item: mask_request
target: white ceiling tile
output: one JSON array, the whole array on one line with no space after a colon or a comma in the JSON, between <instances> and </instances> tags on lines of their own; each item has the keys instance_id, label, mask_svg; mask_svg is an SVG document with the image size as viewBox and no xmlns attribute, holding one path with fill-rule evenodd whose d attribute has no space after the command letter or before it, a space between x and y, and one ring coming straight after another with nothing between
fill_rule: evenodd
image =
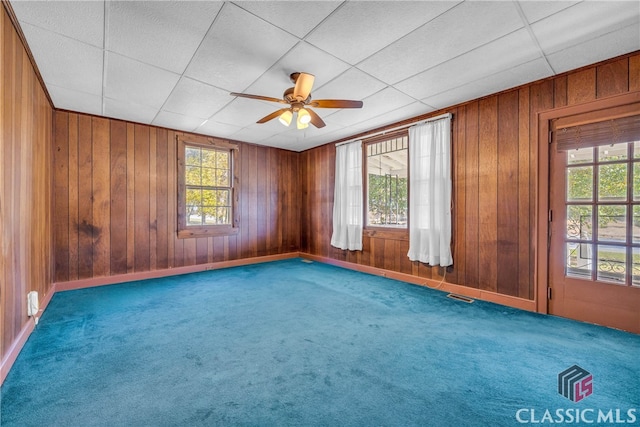
<instances>
[{"instance_id":1,"label":"white ceiling tile","mask_svg":"<svg viewBox=\"0 0 640 427\"><path fill-rule=\"evenodd\" d=\"M203 119L209 117L234 99L229 94L229 92L185 77L182 77L167 100L163 108L164 110L189 116L198 117Z\"/></svg>"},{"instance_id":2,"label":"white ceiling tile","mask_svg":"<svg viewBox=\"0 0 640 427\"><path fill-rule=\"evenodd\" d=\"M355 68L351 68L331 81L325 84L320 88L313 92L313 99L344 99L361 100L387 87L384 83Z\"/></svg>"},{"instance_id":3,"label":"white ceiling tile","mask_svg":"<svg viewBox=\"0 0 640 427\"><path fill-rule=\"evenodd\" d=\"M195 131L196 133L224 138L228 138L233 139L232 136L243 128L236 126L217 122L213 120L208 120L207 122L199 127Z\"/></svg>"},{"instance_id":4,"label":"white ceiling tile","mask_svg":"<svg viewBox=\"0 0 640 427\"><path fill-rule=\"evenodd\" d=\"M304 72L312 74L315 76L313 91L349 68L349 65L307 43L300 42L247 89L242 92L270 96L276 98L281 98L285 90L294 85L290 79L290 74L296 72Z\"/></svg>"},{"instance_id":5,"label":"white ceiling tile","mask_svg":"<svg viewBox=\"0 0 640 427\"><path fill-rule=\"evenodd\" d=\"M363 100L363 107L360 109L344 109L340 110L331 116L331 119L343 125L350 125L354 123L358 123L368 119L388 112L412 103L416 100L407 95L391 87L389 87Z\"/></svg>"},{"instance_id":6,"label":"white ceiling tile","mask_svg":"<svg viewBox=\"0 0 640 427\"><path fill-rule=\"evenodd\" d=\"M176 2L162 1L110 1L106 3L108 12L108 31L106 49L176 73L182 73L185 69L217 14L222 6L223 2L187 1Z\"/></svg>"},{"instance_id":7,"label":"white ceiling tile","mask_svg":"<svg viewBox=\"0 0 640 427\"><path fill-rule=\"evenodd\" d=\"M47 84L47 88L52 100L55 108L82 112L97 115L102 115L102 97L98 95L90 94L69 89L51 84Z\"/></svg>"},{"instance_id":8,"label":"white ceiling tile","mask_svg":"<svg viewBox=\"0 0 640 427\"><path fill-rule=\"evenodd\" d=\"M560 73L630 52L640 50L640 23L636 23L625 27L624 27L583 43L570 47L547 56L550 63L556 73Z\"/></svg>"},{"instance_id":9,"label":"white ceiling tile","mask_svg":"<svg viewBox=\"0 0 640 427\"><path fill-rule=\"evenodd\" d=\"M346 3L308 36L306 40L324 50L353 65L361 61L381 49L456 5L455 1L441 2L401 1L384 2L380 1L352 1Z\"/></svg>"},{"instance_id":10,"label":"white ceiling tile","mask_svg":"<svg viewBox=\"0 0 640 427\"><path fill-rule=\"evenodd\" d=\"M530 82L545 78L550 76L550 72L544 59L540 58L504 71L483 78L427 98L421 101L438 109L445 108L485 96Z\"/></svg>"},{"instance_id":11,"label":"white ceiling tile","mask_svg":"<svg viewBox=\"0 0 640 427\"><path fill-rule=\"evenodd\" d=\"M242 8L280 28L296 36L301 38L306 35L338 7L343 1L242 1L236 4Z\"/></svg>"},{"instance_id":12,"label":"white ceiling tile","mask_svg":"<svg viewBox=\"0 0 640 427\"><path fill-rule=\"evenodd\" d=\"M216 122L233 125L242 128L255 124L258 120L274 111L285 107L285 105L273 104L266 102L243 98L236 98L220 111L212 116L211 119Z\"/></svg>"},{"instance_id":13,"label":"white ceiling tile","mask_svg":"<svg viewBox=\"0 0 640 427\"><path fill-rule=\"evenodd\" d=\"M172 129L181 130L191 132L202 124L204 120L200 118L187 116L166 111L160 111L152 122L153 125L155 125Z\"/></svg>"},{"instance_id":14,"label":"white ceiling tile","mask_svg":"<svg viewBox=\"0 0 640 427\"><path fill-rule=\"evenodd\" d=\"M158 112L158 109L125 101L107 98L104 98L103 107L104 105L104 115L108 117L130 121L145 124L150 124Z\"/></svg>"},{"instance_id":15,"label":"white ceiling tile","mask_svg":"<svg viewBox=\"0 0 640 427\"><path fill-rule=\"evenodd\" d=\"M12 1L11 5L21 25L28 23L100 48L103 47L104 2L100 1Z\"/></svg>"},{"instance_id":16,"label":"white ceiling tile","mask_svg":"<svg viewBox=\"0 0 640 427\"><path fill-rule=\"evenodd\" d=\"M176 85L179 79L179 75L125 57L114 53L108 53L107 58L105 96L113 99L124 100L134 103L160 109Z\"/></svg>"},{"instance_id":17,"label":"white ceiling tile","mask_svg":"<svg viewBox=\"0 0 640 427\"><path fill-rule=\"evenodd\" d=\"M531 25L532 30L545 54L550 54L587 41L635 23L640 22L640 2L636 1L584 1ZM639 34L635 34L636 41L640 38Z\"/></svg>"},{"instance_id":18,"label":"white ceiling tile","mask_svg":"<svg viewBox=\"0 0 640 427\"><path fill-rule=\"evenodd\" d=\"M535 59L540 57L540 52L525 28L517 31L434 67L395 85L396 88L418 99L422 99L451 89L486 76L494 74L503 70Z\"/></svg>"},{"instance_id":19,"label":"white ceiling tile","mask_svg":"<svg viewBox=\"0 0 640 427\"><path fill-rule=\"evenodd\" d=\"M385 113L372 118L357 124L356 127L360 129L360 132L370 130L395 123L435 111L435 108L418 101L413 103Z\"/></svg>"},{"instance_id":20,"label":"white ceiling tile","mask_svg":"<svg viewBox=\"0 0 640 427\"><path fill-rule=\"evenodd\" d=\"M241 92L259 77L297 43L297 38L243 10L230 3L225 3L217 19L196 53L185 74L187 76L230 91Z\"/></svg>"},{"instance_id":21,"label":"white ceiling tile","mask_svg":"<svg viewBox=\"0 0 640 427\"><path fill-rule=\"evenodd\" d=\"M51 84L77 91L97 95L102 95L103 51L93 46L29 24L23 24L21 26L35 59L41 74L46 84Z\"/></svg>"},{"instance_id":22,"label":"white ceiling tile","mask_svg":"<svg viewBox=\"0 0 640 427\"><path fill-rule=\"evenodd\" d=\"M540 1L524 0L526 1L518 1L526 18L528 23L533 23L578 3L578 1L545 0Z\"/></svg>"},{"instance_id":23,"label":"white ceiling tile","mask_svg":"<svg viewBox=\"0 0 640 427\"><path fill-rule=\"evenodd\" d=\"M450 10L429 23L359 64L359 68L389 84L393 84L471 50L523 27L523 23L514 5L510 2L466 2Z\"/></svg>"}]
</instances>

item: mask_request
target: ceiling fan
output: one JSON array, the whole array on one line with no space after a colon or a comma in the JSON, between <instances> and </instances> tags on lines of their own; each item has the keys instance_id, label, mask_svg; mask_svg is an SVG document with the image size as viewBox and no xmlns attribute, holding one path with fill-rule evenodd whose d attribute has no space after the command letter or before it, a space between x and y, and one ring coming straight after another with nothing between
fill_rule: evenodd
<instances>
[{"instance_id":1,"label":"ceiling fan","mask_svg":"<svg viewBox=\"0 0 640 427\"><path fill-rule=\"evenodd\" d=\"M284 104L289 104L289 106L278 110L264 117L256 122L260 124L265 123L277 117L283 125L289 126L293 118L294 114L297 115L296 123L299 130L308 127L309 122L318 128L323 128L326 124L315 111L308 107L321 108L361 108L363 105L363 101L330 99L312 100L311 95L311 90L315 79L314 75L302 72L295 72L290 75L290 79L294 83L294 87L286 89L282 99L258 95L254 95L234 92L229 95L279 103Z\"/></svg>"}]
</instances>

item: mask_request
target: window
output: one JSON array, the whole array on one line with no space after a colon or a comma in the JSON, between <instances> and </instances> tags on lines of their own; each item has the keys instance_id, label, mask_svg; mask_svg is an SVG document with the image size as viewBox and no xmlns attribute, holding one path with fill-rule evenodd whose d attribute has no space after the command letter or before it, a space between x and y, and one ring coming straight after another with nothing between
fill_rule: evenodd
<instances>
[{"instance_id":1,"label":"window","mask_svg":"<svg viewBox=\"0 0 640 427\"><path fill-rule=\"evenodd\" d=\"M406 229L408 218L408 137L406 131L389 139L387 135L384 140L369 142L366 147L367 195L367 226Z\"/></svg>"},{"instance_id":2,"label":"window","mask_svg":"<svg viewBox=\"0 0 640 427\"><path fill-rule=\"evenodd\" d=\"M236 145L221 140L198 137L192 137L185 139L178 137L178 237L184 237L211 236L232 234L236 232L238 224L237 216L235 187L238 179L234 175Z\"/></svg>"}]
</instances>

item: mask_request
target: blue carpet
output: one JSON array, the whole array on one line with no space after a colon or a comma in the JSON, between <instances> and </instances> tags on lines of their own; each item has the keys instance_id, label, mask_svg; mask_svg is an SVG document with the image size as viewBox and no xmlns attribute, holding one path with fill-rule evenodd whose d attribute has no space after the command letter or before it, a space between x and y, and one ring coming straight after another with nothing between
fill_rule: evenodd
<instances>
[{"instance_id":1,"label":"blue carpet","mask_svg":"<svg viewBox=\"0 0 640 427\"><path fill-rule=\"evenodd\" d=\"M640 425L640 336L619 331L522 311L480 301L469 304L449 299L442 292L330 266L296 259L55 294L41 320L16 361L1 390L1 426L13 426L411 426L514 426L525 420L529 424L558 425L561 417L572 425L614 425L615 420L633 421L626 425ZM593 393L576 403L558 394L558 374L576 364L593 375Z\"/></svg>"}]
</instances>

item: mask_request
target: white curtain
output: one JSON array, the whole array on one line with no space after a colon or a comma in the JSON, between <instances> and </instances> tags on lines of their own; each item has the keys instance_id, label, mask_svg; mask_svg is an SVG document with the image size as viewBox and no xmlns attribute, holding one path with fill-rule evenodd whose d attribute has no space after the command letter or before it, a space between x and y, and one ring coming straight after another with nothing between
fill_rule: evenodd
<instances>
[{"instance_id":1,"label":"white curtain","mask_svg":"<svg viewBox=\"0 0 640 427\"><path fill-rule=\"evenodd\" d=\"M447 266L453 264L450 247L451 237L451 150L450 146L451 132L450 116L442 119L411 127L409 131L409 154L410 172L409 183L410 189L409 202L410 206L409 223L410 246L408 256L412 261L416 260L433 265Z\"/></svg>"},{"instance_id":2,"label":"white curtain","mask_svg":"<svg viewBox=\"0 0 640 427\"><path fill-rule=\"evenodd\" d=\"M333 233L331 239L331 245L340 249L357 250L362 250L363 208L362 165L362 141L356 141L351 143L336 146L336 161L333 218Z\"/></svg>"}]
</instances>

